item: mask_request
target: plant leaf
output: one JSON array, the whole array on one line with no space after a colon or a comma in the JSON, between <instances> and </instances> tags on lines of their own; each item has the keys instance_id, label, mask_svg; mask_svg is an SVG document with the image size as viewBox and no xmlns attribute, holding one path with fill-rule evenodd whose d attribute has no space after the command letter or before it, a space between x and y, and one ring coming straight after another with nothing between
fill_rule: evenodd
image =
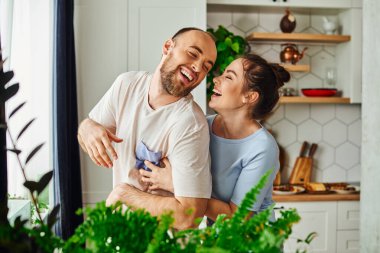
<instances>
[{"instance_id":1,"label":"plant leaf","mask_svg":"<svg viewBox=\"0 0 380 253\"><path fill-rule=\"evenodd\" d=\"M48 172L42 176L38 183L37 193L40 194L46 187L49 183L53 175L53 171L50 171Z\"/></svg>"},{"instance_id":2,"label":"plant leaf","mask_svg":"<svg viewBox=\"0 0 380 253\"><path fill-rule=\"evenodd\" d=\"M218 42L217 45L217 52L220 52L226 50L227 46L225 42Z\"/></svg>"},{"instance_id":3,"label":"plant leaf","mask_svg":"<svg viewBox=\"0 0 380 253\"><path fill-rule=\"evenodd\" d=\"M318 236L319 235L315 232L313 232L309 234L305 240L305 243L310 244L310 243L314 238Z\"/></svg>"},{"instance_id":4,"label":"plant leaf","mask_svg":"<svg viewBox=\"0 0 380 253\"><path fill-rule=\"evenodd\" d=\"M239 53L240 47L239 43L237 42L236 42L232 44L231 47L234 52Z\"/></svg>"},{"instance_id":5,"label":"plant leaf","mask_svg":"<svg viewBox=\"0 0 380 253\"><path fill-rule=\"evenodd\" d=\"M14 84L10 86L6 89L5 90L5 91L0 94L0 101L4 103L5 102L10 98L12 97L18 92L19 88L19 84L17 83L15 84Z\"/></svg>"},{"instance_id":6,"label":"plant leaf","mask_svg":"<svg viewBox=\"0 0 380 253\"><path fill-rule=\"evenodd\" d=\"M8 118L9 119L20 109L25 105L26 101L22 103L13 110L10 114Z\"/></svg>"},{"instance_id":7,"label":"plant leaf","mask_svg":"<svg viewBox=\"0 0 380 253\"><path fill-rule=\"evenodd\" d=\"M54 225L57 220L57 216L60 208L60 205L59 204L55 206L48 216L47 221L47 227L48 225L49 229L51 229L53 225Z\"/></svg>"},{"instance_id":8,"label":"plant leaf","mask_svg":"<svg viewBox=\"0 0 380 253\"><path fill-rule=\"evenodd\" d=\"M17 140L19 140L19 139L27 129L33 122L36 118L34 118L28 122L23 128L20 132L17 137Z\"/></svg>"},{"instance_id":9,"label":"plant leaf","mask_svg":"<svg viewBox=\"0 0 380 253\"><path fill-rule=\"evenodd\" d=\"M20 229L26 224L28 220L24 219L26 220L22 220L21 217L22 216L17 216L14 222L14 228L16 231L20 231L18 230Z\"/></svg>"},{"instance_id":10,"label":"plant leaf","mask_svg":"<svg viewBox=\"0 0 380 253\"><path fill-rule=\"evenodd\" d=\"M44 144L45 143L42 143L40 144L34 148L32 152L28 155L25 161L25 165L29 162L32 157L39 151Z\"/></svg>"},{"instance_id":11,"label":"plant leaf","mask_svg":"<svg viewBox=\"0 0 380 253\"><path fill-rule=\"evenodd\" d=\"M232 41L230 37L227 37L224 41L228 47L232 45Z\"/></svg>"},{"instance_id":12,"label":"plant leaf","mask_svg":"<svg viewBox=\"0 0 380 253\"><path fill-rule=\"evenodd\" d=\"M17 149L5 149L8 151L15 153L17 155L21 153L21 150Z\"/></svg>"},{"instance_id":13,"label":"plant leaf","mask_svg":"<svg viewBox=\"0 0 380 253\"><path fill-rule=\"evenodd\" d=\"M4 72L4 73L0 75L0 86L4 86L13 78L14 74L14 72L12 71L7 71L9 72Z\"/></svg>"},{"instance_id":14,"label":"plant leaf","mask_svg":"<svg viewBox=\"0 0 380 253\"><path fill-rule=\"evenodd\" d=\"M36 192L38 188L38 183L34 181L28 181L28 180L24 182L24 186L28 189L29 189L32 194L35 190Z\"/></svg>"}]
</instances>

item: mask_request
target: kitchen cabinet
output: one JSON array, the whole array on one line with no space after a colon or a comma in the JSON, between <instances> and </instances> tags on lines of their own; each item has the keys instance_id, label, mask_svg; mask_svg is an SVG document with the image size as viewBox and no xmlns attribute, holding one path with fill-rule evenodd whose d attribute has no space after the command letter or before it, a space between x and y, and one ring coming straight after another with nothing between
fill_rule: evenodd
<instances>
[{"instance_id":1,"label":"kitchen cabinet","mask_svg":"<svg viewBox=\"0 0 380 253\"><path fill-rule=\"evenodd\" d=\"M153 72L160 61L163 43L169 38L179 29L185 27L196 27L206 29L206 0L194 0L190 1L182 0L163 0L159 1L143 0L128 0L128 32L127 36L128 40L128 70L145 70ZM205 113L206 111L206 83L205 79L192 93L196 101Z\"/></svg>"},{"instance_id":2,"label":"kitchen cabinet","mask_svg":"<svg viewBox=\"0 0 380 253\"><path fill-rule=\"evenodd\" d=\"M310 13L310 20L313 20L311 13L317 13L313 22L317 19L325 15L333 18L339 20L339 33L343 35L325 35L313 28L311 33L295 33L287 34L279 32L263 32L261 28L260 32L247 33L247 40L253 41L250 43L265 44L275 46L276 44L289 42L313 46L334 46L334 64L337 74L337 82L334 87L341 91L342 98L348 98L351 103L361 103L361 93L362 85L361 62L362 57L361 53L362 47L362 16L361 1L345 0L328 1L290 0L278 0L274 2L271 0L239 0L235 1L227 0L207 0L208 7L212 8L213 12L218 12L222 13L227 12L229 8L235 8L240 5L251 7L253 12L257 6L257 12L268 18L274 11L282 10L286 7L294 8L305 13ZM314 73L313 64L311 68L312 75L318 75L318 79L312 76L307 80L324 80L322 73L325 66L319 65L318 74ZM315 88L322 87L323 81L322 83L312 84L297 84L300 86L305 86ZM331 57L321 54L319 62L323 62L323 57ZM312 99L309 103L317 103L318 100ZM307 103L307 100L303 99L301 103ZM259 22L268 22L268 19L265 20ZM338 102L346 103L346 100ZM324 104L328 101L322 100ZM282 103L287 103L285 99Z\"/></svg>"},{"instance_id":3,"label":"kitchen cabinet","mask_svg":"<svg viewBox=\"0 0 380 253\"><path fill-rule=\"evenodd\" d=\"M313 253L323 253L359 252L359 201L304 201L300 202L277 202L276 218L280 215L280 209L296 208L301 217L301 221L293 226L293 232L289 239L285 242L284 248L284 252L294 252L301 246L297 243L297 239L305 239L309 233L314 232L318 234L308 247L308 252Z\"/></svg>"}]
</instances>

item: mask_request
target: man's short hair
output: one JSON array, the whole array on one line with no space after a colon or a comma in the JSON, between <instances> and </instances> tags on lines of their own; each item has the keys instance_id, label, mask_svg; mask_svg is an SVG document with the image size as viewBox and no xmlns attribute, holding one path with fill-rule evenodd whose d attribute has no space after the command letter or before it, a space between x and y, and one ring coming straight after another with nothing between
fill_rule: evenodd
<instances>
[{"instance_id":1,"label":"man's short hair","mask_svg":"<svg viewBox=\"0 0 380 253\"><path fill-rule=\"evenodd\" d=\"M195 27L186 27L184 28L183 28L178 31L172 36L172 40L174 40L180 36L180 35L185 33L189 31L194 31L192 30L197 31L203 32L208 35L209 35L211 39L215 42L216 40L214 36L210 33L199 28Z\"/></svg>"}]
</instances>

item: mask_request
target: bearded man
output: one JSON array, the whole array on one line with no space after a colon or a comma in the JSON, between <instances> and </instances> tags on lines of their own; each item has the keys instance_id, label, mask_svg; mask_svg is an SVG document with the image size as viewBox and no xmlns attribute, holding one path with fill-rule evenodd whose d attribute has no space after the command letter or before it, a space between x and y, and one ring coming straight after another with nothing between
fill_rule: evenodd
<instances>
[{"instance_id":1,"label":"bearded man","mask_svg":"<svg viewBox=\"0 0 380 253\"><path fill-rule=\"evenodd\" d=\"M122 203L135 208L144 208L153 215L159 215L169 210L173 211L175 220L174 227L184 229L194 226L194 219L202 217L206 209L207 202L211 195L211 182L209 148L209 136L208 125L202 110L194 101L190 93L206 76L215 62L217 54L214 41L211 35L204 31L197 28L182 28L173 37L165 42L162 49L162 58L154 73L142 72L128 72L120 75L104 96L80 125L78 131L78 140L82 148L98 166L113 168L113 184L114 188L107 200L108 205L121 201ZM172 176L175 195L160 191L149 191L149 186L144 183L138 169L148 169L145 165L145 159L159 165L161 158L168 158L172 166ZM111 143L115 141L115 148ZM194 212L187 212L190 208Z\"/></svg>"}]
</instances>

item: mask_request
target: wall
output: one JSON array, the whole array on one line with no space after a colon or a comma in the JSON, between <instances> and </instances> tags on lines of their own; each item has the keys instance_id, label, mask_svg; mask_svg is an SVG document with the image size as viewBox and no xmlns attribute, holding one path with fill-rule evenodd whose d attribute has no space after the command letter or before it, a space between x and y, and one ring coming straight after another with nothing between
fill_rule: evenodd
<instances>
[{"instance_id":1,"label":"wall","mask_svg":"<svg viewBox=\"0 0 380 253\"><path fill-rule=\"evenodd\" d=\"M360 181L361 113L361 106L356 104L344 105L311 105L307 104L297 105L288 104L279 106L275 112L267 121L265 126L273 131L280 146L285 147L286 160L282 177L283 182L287 181L303 141L316 142L319 146L315 156L315 161L312 179L316 181L328 182L349 181ZM223 25L235 34L245 37L252 32L280 32L279 23L284 14L284 10L280 8L274 9L268 8L208 6L207 26L216 29L218 25ZM285 87L292 87L296 89L316 87L329 87L324 80L326 67L333 67L336 63L335 51L337 47L329 45L309 45L305 57L297 64L311 64L311 73L292 73L292 79ZM334 10L315 10L295 9L291 11L295 15L297 22L295 32L314 33L323 33L322 24L323 15L338 22L338 12ZM280 44L251 44L251 50L272 62L279 62ZM298 46L301 50L304 45ZM339 85L339 75L337 81Z\"/></svg>"},{"instance_id":2,"label":"wall","mask_svg":"<svg viewBox=\"0 0 380 253\"><path fill-rule=\"evenodd\" d=\"M380 72L378 71L380 50L378 42L380 41L380 18L379 14L380 10L380 2L377 0L364 0L363 5L363 130L364 128L362 145L363 149L362 157L363 163L361 197L361 219L360 235L361 247L360 252L365 253L372 253L379 252L380 246L380 215L379 217L380 204L378 195L380 178L380 134L379 130L380 122L380 103L379 99L380 89L379 82L380 76Z\"/></svg>"}]
</instances>

